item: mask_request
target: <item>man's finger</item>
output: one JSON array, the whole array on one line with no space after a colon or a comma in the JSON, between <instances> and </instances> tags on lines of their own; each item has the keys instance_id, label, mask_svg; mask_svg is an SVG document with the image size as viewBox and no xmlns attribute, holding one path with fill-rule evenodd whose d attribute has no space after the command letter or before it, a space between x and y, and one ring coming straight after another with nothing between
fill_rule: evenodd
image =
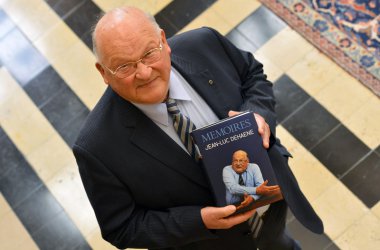
<instances>
[{"instance_id":1,"label":"man's finger","mask_svg":"<svg viewBox=\"0 0 380 250\"><path fill-rule=\"evenodd\" d=\"M240 114L242 112L234 111L230 110L228 113L229 118L230 117Z\"/></svg>"},{"instance_id":2,"label":"man's finger","mask_svg":"<svg viewBox=\"0 0 380 250\"><path fill-rule=\"evenodd\" d=\"M227 217L231 215L236 211L236 207L233 205L228 205L228 206L217 208L218 212L218 214L217 214L219 218L222 218Z\"/></svg>"},{"instance_id":3,"label":"man's finger","mask_svg":"<svg viewBox=\"0 0 380 250\"><path fill-rule=\"evenodd\" d=\"M268 182L268 180L266 180L259 186L266 186Z\"/></svg>"},{"instance_id":4,"label":"man's finger","mask_svg":"<svg viewBox=\"0 0 380 250\"><path fill-rule=\"evenodd\" d=\"M249 210L243 213L240 213L236 215L231 216L225 219L228 224L232 224L234 225L239 224L243 222L248 220L251 216L252 217L256 210L254 209L250 210Z\"/></svg>"}]
</instances>

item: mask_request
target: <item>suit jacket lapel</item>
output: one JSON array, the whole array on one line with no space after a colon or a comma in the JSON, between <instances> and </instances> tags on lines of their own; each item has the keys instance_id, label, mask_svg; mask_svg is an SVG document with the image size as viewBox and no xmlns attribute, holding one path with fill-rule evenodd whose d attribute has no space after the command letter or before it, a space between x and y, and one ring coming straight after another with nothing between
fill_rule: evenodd
<instances>
[{"instance_id":1,"label":"suit jacket lapel","mask_svg":"<svg viewBox=\"0 0 380 250\"><path fill-rule=\"evenodd\" d=\"M227 117L230 109L228 105L228 101L221 95L221 91L215 78L209 70L204 65L197 64L173 54L171 57L173 66L176 68L187 81L197 92L206 102L220 119Z\"/></svg>"},{"instance_id":2,"label":"suit jacket lapel","mask_svg":"<svg viewBox=\"0 0 380 250\"><path fill-rule=\"evenodd\" d=\"M135 144L139 148L155 158L166 166L175 171L180 173L192 181L204 187L208 188L207 181L201 170L199 165L174 141L143 113L130 103L125 101L120 98L119 102L122 102L121 116L124 117L123 123L127 130L132 128L133 132L130 138L131 143Z\"/></svg>"}]
</instances>

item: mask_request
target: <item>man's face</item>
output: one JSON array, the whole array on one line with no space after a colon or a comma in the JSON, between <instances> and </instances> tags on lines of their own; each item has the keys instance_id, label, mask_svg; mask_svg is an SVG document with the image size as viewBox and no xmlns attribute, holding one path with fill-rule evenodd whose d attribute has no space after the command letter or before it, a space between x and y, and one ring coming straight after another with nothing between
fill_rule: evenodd
<instances>
[{"instance_id":1,"label":"man's face","mask_svg":"<svg viewBox=\"0 0 380 250\"><path fill-rule=\"evenodd\" d=\"M105 82L110 85L113 90L125 99L131 102L143 104L154 104L162 102L166 99L168 93L171 63L170 58L171 50L167 43L164 32L159 33L151 23L148 21L138 19L123 23L119 23L114 32L110 34L100 35L98 41L100 49L99 62L96 66L102 75ZM103 65L114 71L120 66L129 62L133 62L138 60L149 51L160 46L160 42L162 46L161 56L159 60L149 65L145 65L141 62L136 65L136 71L130 75L121 79L109 72Z\"/></svg>"},{"instance_id":2,"label":"man's face","mask_svg":"<svg viewBox=\"0 0 380 250\"><path fill-rule=\"evenodd\" d=\"M232 167L235 172L239 174L244 172L247 168L248 166L249 160L246 154L246 153L238 151L239 152L234 153L232 161Z\"/></svg>"}]
</instances>

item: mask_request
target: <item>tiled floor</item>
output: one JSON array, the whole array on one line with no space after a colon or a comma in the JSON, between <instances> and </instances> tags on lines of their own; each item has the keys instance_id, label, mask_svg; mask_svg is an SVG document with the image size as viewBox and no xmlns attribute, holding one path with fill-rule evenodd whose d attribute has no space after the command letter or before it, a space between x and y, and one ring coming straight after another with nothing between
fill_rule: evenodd
<instances>
[{"instance_id":1,"label":"tiled floor","mask_svg":"<svg viewBox=\"0 0 380 250\"><path fill-rule=\"evenodd\" d=\"M288 229L301 243L304 249L380 249L380 194L379 190L380 172L380 99L321 53L256 0L173 0L128 0L0 0L0 244L0 249L114 249L102 240L94 215L83 189L70 148L84 119L106 87L94 67L94 57L91 52L90 28L99 13L124 4L136 5L153 13L169 37L177 33L201 26L212 26L224 34L240 48L251 51L262 62L269 79L274 82L274 89L277 100L278 123L277 134L294 156L290 163L302 189L324 221L325 235L315 235L307 231L289 213L288 220Z\"/></svg>"}]
</instances>

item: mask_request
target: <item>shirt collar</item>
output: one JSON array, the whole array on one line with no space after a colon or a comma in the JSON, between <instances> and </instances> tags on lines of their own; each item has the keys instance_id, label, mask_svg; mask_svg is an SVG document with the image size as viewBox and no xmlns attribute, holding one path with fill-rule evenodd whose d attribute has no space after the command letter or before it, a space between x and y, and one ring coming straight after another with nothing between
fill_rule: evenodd
<instances>
[{"instance_id":1,"label":"shirt collar","mask_svg":"<svg viewBox=\"0 0 380 250\"><path fill-rule=\"evenodd\" d=\"M169 123L169 119L166 105L165 103L153 104L144 104L132 103L146 115L155 122L159 123L168 127ZM172 67L170 74L169 85L169 98L178 100L191 101L191 98L183 86L180 77L179 72Z\"/></svg>"}]
</instances>

